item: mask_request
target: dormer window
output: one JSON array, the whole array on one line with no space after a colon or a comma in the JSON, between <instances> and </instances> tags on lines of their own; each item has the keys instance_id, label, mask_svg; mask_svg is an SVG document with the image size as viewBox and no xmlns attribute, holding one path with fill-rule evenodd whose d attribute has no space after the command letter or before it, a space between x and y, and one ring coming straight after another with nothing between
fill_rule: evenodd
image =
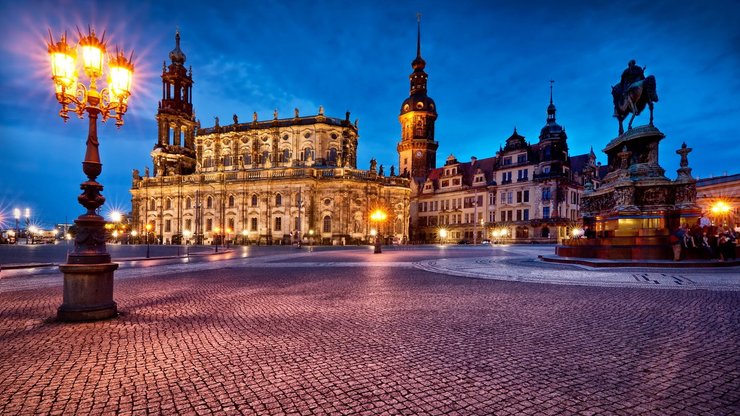
<instances>
[{"instance_id":1,"label":"dormer window","mask_svg":"<svg viewBox=\"0 0 740 416\"><path fill-rule=\"evenodd\" d=\"M445 187L449 186L449 180L443 180L441 183L441 187Z\"/></svg>"},{"instance_id":2,"label":"dormer window","mask_svg":"<svg viewBox=\"0 0 740 416\"><path fill-rule=\"evenodd\" d=\"M523 154L521 154L517 155L517 163L523 163L527 161L527 154L525 153Z\"/></svg>"},{"instance_id":3,"label":"dormer window","mask_svg":"<svg viewBox=\"0 0 740 416\"><path fill-rule=\"evenodd\" d=\"M512 163L512 158L510 157L504 157L503 160L503 164L504 166L511 165Z\"/></svg>"}]
</instances>

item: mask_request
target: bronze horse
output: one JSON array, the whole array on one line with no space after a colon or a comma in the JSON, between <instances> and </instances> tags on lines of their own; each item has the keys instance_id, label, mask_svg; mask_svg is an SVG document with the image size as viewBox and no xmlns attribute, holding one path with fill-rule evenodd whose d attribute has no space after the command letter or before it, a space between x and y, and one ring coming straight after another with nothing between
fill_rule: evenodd
<instances>
[{"instance_id":1,"label":"bronze horse","mask_svg":"<svg viewBox=\"0 0 740 416\"><path fill-rule=\"evenodd\" d=\"M619 84L612 86L612 93L614 105L614 116L619 120L619 134L624 134L623 121L631 112L632 114L628 124L628 130L632 128L632 123L635 117L641 113L647 104L650 111L650 117L649 124L653 125L653 116L654 102L658 102L655 77L651 75L642 80L631 84L626 95L622 95L621 85Z\"/></svg>"}]
</instances>

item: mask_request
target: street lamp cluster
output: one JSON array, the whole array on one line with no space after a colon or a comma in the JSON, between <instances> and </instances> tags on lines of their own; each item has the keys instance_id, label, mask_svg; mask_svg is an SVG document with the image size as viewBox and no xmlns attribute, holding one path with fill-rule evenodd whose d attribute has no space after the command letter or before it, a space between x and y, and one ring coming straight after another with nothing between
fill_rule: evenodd
<instances>
[{"instance_id":1,"label":"street lamp cluster","mask_svg":"<svg viewBox=\"0 0 740 416\"><path fill-rule=\"evenodd\" d=\"M101 193L103 186L95 180L103 170L98 149L97 120L99 114L104 122L109 118L115 118L117 127L123 126L123 116L128 108L128 99L131 93L134 66L132 62L133 54L128 58L116 48L116 53L106 57L105 33L100 40L92 29L88 28L87 35L78 30L79 39L76 46L68 44L66 33L56 43L50 30L48 48L56 98L61 105L60 116L67 122L69 111L74 111L82 120L86 112L89 120L83 171L88 179L79 186L83 192L78 198L79 203L88 210L75 220L78 231L75 237L74 250L68 256L67 264L60 265L60 269L64 274L63 304L58 309L58 319L65 321L78 321L104 319L116 316L118 308L113 300L113 274L119 265L112 263L105 246L105 220L96 212L106 201ZM104 74L107 59L107 87L99 91L97 82ZM89 86L80 80L78 64L89 80Z\"/></svg>"}]
</instances>

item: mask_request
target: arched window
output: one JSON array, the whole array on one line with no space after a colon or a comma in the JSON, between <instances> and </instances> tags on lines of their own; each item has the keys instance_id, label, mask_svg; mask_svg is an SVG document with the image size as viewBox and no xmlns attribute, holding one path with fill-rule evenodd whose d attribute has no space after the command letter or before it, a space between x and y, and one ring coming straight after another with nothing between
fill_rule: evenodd
<instances>
[{"instance_id":1,"label":"arched window","mask_svg":"<svg viewBox=\"0 0 740 416\"><path fill-rule=\"evenodd\" d=\"M314 158L313 149L307 147L307 148L304 149L301 156L301 160L303 161L307 161Z\"/></svg>"},{"instance_id":2,"label":"arched window","mask_svg":"<svg viewBox=\"0 0 740 416\"><path fill-rule=\"evenodd\" d=\"M269 159L270 161L270 152L268 151L263 151L262 156L261 164L262 163L266 163Z\"/></svg>"},{"instance_id":3,"label":"arched window","mask_svg":"<svg viewBox=\"0 0 740 416\"><path fill-rule=\"evenodd\" d=\"M327 152L327 164L330 165L336 165L337 159L337 150L334 148L330 148Z\"/></svg>"},{"instance_id":4,"label":"arched window","mask_svg":"<svg viewBox=\"0 0 740 416\"><path fill-rule=\"evenodd\" d=\"M210 209L211 208L213 208L213 198L210 196L208 196L207 199L206 207Z\"/></svg>"},{"instance_id":5,"label":"arched window","mask_svg":"<svg viewBox=\"0 0 740 416\"><path fill-rule=\"evenodd\" d=\"M253 194L251 197L251 206L256 207L258 203L258 198L256 194Z\"/></svg>"},{"instance_id":6,"label":"arched window","mask_svg":"<svg viewBox=\"0 0 740 416\"><path fill-rule=\"evenodd\" d=\"M172 199L170 198L166 198L165 205L165 209L169 210L172 209Z\"/></svg>"},{"instance_id":7,"label":"arched window","mask_svg":"<svg viewBox=\"0 0 740 416\"><path fill-rule=\"evenodd\" d=\"M230 195L228 199L228 204L230 208L233 208L235 205L235 199L234 195Z\"/></svg>"},{"instance_id":8,"label":"arched window","mask_svg":"<svg viewBox=\"0 0 740 416\"><path fill-rule=\"evenodd\" d=\"M210 156L206 156L204 159L203 163L203 167L205 168L209 168L213 167L213 158Z\"/></svg>"},{"instance_id":9,"label":"arched window","mask_svg":"<svg viewBox=\"0 0 740 416\"><path fill-rule=\"evenodd\" d=\"M549 238L550 234L550 232L549 227L545 226L543 226L541 230L541 237L548 238Z\"/></svg>"},{"instance_id":10,"label":"arched window","mask_svg":"<svg viewBox=\"0 0 740 416\"><path fill-rule=\"evenodd\" d=\"M331 217L327 215L323 219L323 232L326 233L330 233L331 231Z\"/></svg>"},{"instance_id":11,"label":"arched window","mask_svg":"<svg viewBox=\"0 0 740 416\"><path fill-rule=\"evenodd\" d=\"M223 165L226 166L231 166L233 163L233 159L231 155L225 155L223 159Z\"/></svg>"},{"instance_id":12,"label":"arched window","mask_svg":"<svg viewBox=\"0 0 740 416\"><path fill-rule=\"evenodd\" d=\"M185 208L187 209L191 209L192 207L192 201L190 197L187 197L185 203Z\"/></svg>"},{"instance_id":13,"label":"arched window","mask_svg":"<svg viewBox=\"0 0 740 416\"><path fill-rule=\"evenodd\" d=\"M156 208L156 201L153 197L150 201L149 206L149 210L155 210Z\"/></svg>"},{"instance_id":14,"label":"arched window","mask_svg":"<svg viewBox=\"0 0 740 416\"><path fill-rule=\"evenodd\" d=\"M252 164L252 160L251 153L249 152L245 152L243 155L243 163L246 165Z\"/></svg>"},{"instance_id":15,"label":"arched window","mask_svg":"<svg viewBox=\"0 0 740 416\"><path fill-rule=\"evenodd\" d=\"M282 206L282 196L281 194L277 194L275 197L275 206L278 207Z\"/></svg>"},{"instance_id":16,"label":"arched window","mask_svg":"<svg viewBox=\"0 0 740 416\"><path fill-rule=\"evenodd\" d=\"M279 155L278 157L278 161L282 163L288 162L290 159L290 153L289 149L284 149Z\"/></svg>"}]
</instances>

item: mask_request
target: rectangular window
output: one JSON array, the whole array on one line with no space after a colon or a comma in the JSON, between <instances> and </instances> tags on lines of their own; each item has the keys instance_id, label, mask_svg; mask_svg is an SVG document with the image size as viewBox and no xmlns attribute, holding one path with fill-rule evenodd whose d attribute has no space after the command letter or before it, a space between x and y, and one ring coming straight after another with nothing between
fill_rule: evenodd
<instances>
[{"instance_id":1,"label":"rectangular window","mask_svg":"<svg viewBox=\"0 0 740 416\"><path fill-rule=\"evenodd\" d=\"M460 184L461 182L459 178L456 178L452 180L452 185L455 186L461 185Z\"/></svg>"},{"instance_id":2,"label":"rectangular window","mask_svg":"<svg viewBox=\"0 0 740 416\"><path fill-rule=\"evenodd\" d=\"M522 163L527 161L527 154L521 154L517 155L517 163Z\"/></svg>"},{"instance_id":3,"label":"rectangular window","mask_svg":"<svg viewBox=\"0 0 740 416\"><path fill-rule=\"evenodd\" d=\"M478 197L477 195L477 206L483 206L483 195L479 195Z\"/></svg>"},{"instance_id":4,"label":"rectangular window","mask_svg":"<svg viewBox=\"0 0 740 416\"><path fill-rule=\"evenodd\" d=\"M206 219L206 232L208 232L212 231L213 227L213 221L211 218L207 218L209 219Z\"/></svg>"},{"instance_id":5,"label":"rectangular window","mask_svg":"<svg viewBox=\"0 0 740 416\"><path fill-rule=\"evenodd\" d=\"M274 230L277 231L281 231L282 229L282 218L280 217L275 217L274 225L275 223Z\"/></svg>"},{"instance_id":6,"label":"rectangular window","mask_svg":"<svg viewBox=\"0 0 740 416\"><path fill-rule=\"evenodd\" d=\"M494 193L489 193L489 205L495 205L495 200Z\"/></svg>"},{"instance_id":7,"label":"rectangular window","mask_svg":"<svg viewBox=\"0 0 740 416\"><path fill-rule=\"evenodd\" d=\"M550 218L550 207L543 207L543 219L547 219Z\"/></svg>"},{"instance_id":8,"label":"rectangular window","mask_svg":"<svg viewBox=\"0 0 740 416\"><path fill-rule=\"evenodd\" d=\"M524 221L528 221L529 219L529 209L524 209L523 212L523 219Z\"/></svg>"},{"instance_id":9,"label":"rectangular window","mask_svg":"<svg viewBox=\"0 0 740 416\"><path fill-rule=\"evenodd\" d=\"M171 232L171 220L167 219L166 221L165 219L165 232Z\"/></svg>"},{"instance_id":10,"label":"rectangular window","mask_svg":"<svg viewBox=\"0 0 740 416\"><path fill-rule=\"evenodd\" d=\"M522 210L518 209L516 211L516 221L521 221L522 219Z\"/></svg>"},{"instance_id":11,"label":"rectangular window","mask_svg":"<svg viewBox=\"0 0 740 416\"><path fill-rule=\"evenodd\" d=\"M513 192L511 191L510 190L507 194L507 202L508 204L512 204L513 202Z\"/></svg>"},{"instance_id":12,"label":"rectangular window","mask_svg":"<svg viewBox=\"0 0 740 416\"><path fill-rule=\"evenodd\" d=\"M252 217L250 220L251 224L250 225L250 230L253 231L257 231L257 219L256 217Z\"/></svg>"},{"instance_id":13,"label":"rectangular window","mask_svg":"<svg viewBox=\"0 0 740 416\"><path fill-rule=\"evenodd\" d=\"M521 203L522 201L522 191L517 191L516 195L516 199L517 203Z\"/></svg>"},{"instance_id":14,"label":"rectangular window","mask_svg":"<svg viewBox=\"0 0 740 416\"><path fill-rule=\"evenodd\" d=\"M185 229L192 232L192 220L190 219L186 219L185 222Z\"/></svg>"},{"instance_id":15,"label":"rectangular window","mask_svg":"<svg viewBox=\"0 0 740 416\"><path fill-rule=\"evenodd\" d=\"M529 201L529 190L525 190L524 192L523 190L523 202L528 203Z\"/></svg>"},{"instance_id":16,"label":"rectangular window","mask_svg":"<svg viewBox=\"0 0 740 416\"><path fill-rule=\"evenodd\" d=\"M550 188L548 187L542 189L542 200L545 201L549 201L551 197Z\"/></svg>"},{"instance_id":17,"label":"rectangular window","mask_svg":"<svg viewBox=\"0 0 740 416\"><path fill-rule=\"evenodd\" d=\"M505 192L501 192L501 202L502 204L506 203L506 194Z\"/></svg>"},{"instance_id":18,"label":"rectangular window","mask_svg":"<svg viewBox=\"0 0 740 416\"><path fill-rule=\"evenodd\" d=\"M228 226L227 226L231 231L229 232L234 232L235 230L235 222L234 218L229 218L227 224L228 222Z\"/></svg>"},{"instance_id":19,"label":"rectangular window","mask_svg":"<svg viewBox=\"0 0 740 416\"><path fill-rule=\"evenodd\" d=\"M478 219L476 220L480 223L484 222L483 221L483 212L479 212L478 215Z\"/></svg>"},{"instance_id":20,"label":"rectangular window","mask_svg":"<svg viewBox=\"0 0 740 416\"><path fill-rule=\"evenodd\" d=\"M507 213L507 221L511 222L513 219L513 210L508 210Z\"/></svg>"},{"instance_id":21,"label":"rectangular window","mask_svg":"<svg viewBox=\"0 0 740 416\"><path fill-rule=\"evenodd\" d=\"M511 165L512 161L512 158L510 157L505 157L503 160L503 164L504 166L509 165Z\"/></svg>"},{"instance_id":22,"label":"rectangular window","mask_svg":"<svg viewBox=\"0 0 740 416\"><path fill-rule=\"evenodd\" d=\"M441 187L445 187L449 186L449 180L443 180L441 183Z\"/></svg>"}]
</instances>

